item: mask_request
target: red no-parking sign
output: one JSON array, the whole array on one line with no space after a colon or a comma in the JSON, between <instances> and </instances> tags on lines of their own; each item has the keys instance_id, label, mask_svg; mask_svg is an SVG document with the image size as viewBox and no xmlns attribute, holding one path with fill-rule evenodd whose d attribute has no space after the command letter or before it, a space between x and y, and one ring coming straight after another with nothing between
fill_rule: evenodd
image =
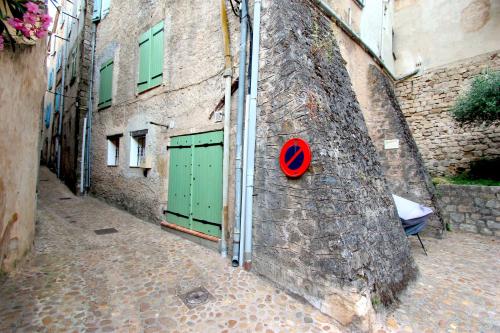
<instances>
[{"instance_id":1,"label":"red no-parking sign","mask_svg":"<svg viewBox=\"0 0 500 333\"><path fill-rule=\"evenodd\" d=\"M295 178L299 177L305 173L309 166L311 161L311 153L310 148L307 142L302 139L298 138L294 138L287 141L284 145L281 151L280 156L280 165L283 172L289 177Z\"/></svg>"}]
</instances>

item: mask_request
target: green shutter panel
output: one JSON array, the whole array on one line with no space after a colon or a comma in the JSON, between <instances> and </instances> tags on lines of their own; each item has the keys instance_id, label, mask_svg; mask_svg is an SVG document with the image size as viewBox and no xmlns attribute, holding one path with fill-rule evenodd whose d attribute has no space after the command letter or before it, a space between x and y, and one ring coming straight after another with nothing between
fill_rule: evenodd
<instances>
[{"instance_id":1,"label":"green shutter panel","mask_svg":"<svg viewBox=\"0 0 500 333\"><path fill-rule=\"evenodd\" d=\"M101 18L104 18L109 13L110 9L110 0L100 0L102 1L101 8Z\"/></svg>"},{"instance_id":2,"label":"green shutter panel","mask_svg":"<svg viewBox=\"0 0 500 333\"><path fill-rule=\"evenodd\" d=\"M171 145L175 147L170 149L169 181L168 190L168 200L167 221L187 228L191 228L191 189L192 151L191 146L193 137L187 136L172 138Z\"/></svg>"},{"instance_id":3,"label":"green shutter panel","mask_svg":"<svg viewBox=\"0 0 500 333\"><path fill-rule=\"evenodd\" d=\"M94 0L93 10L92 15L92 20L95 21L99 21L101 17L101 0Z\"/></svg>"},{"instance_id":4,"label":"green shutter panel","mask_svg":"<svg viewBox=\"0 0 500 333\"><path fill-rule=\"evenodd\" d=\"M150 75L150 87L154 87L162 84L163 80L163 70L164 48L164 22L162 21L151 28L151 52Z\"/></svg>"},{"instance_id":5,"label":"green shutter panel","mask_svg":"<svg viewBox=\"0 0 500 333\"><path fill-rule=\"evenodd\" d=\"M99 101L98 108L102 108L106 107L111 106L112 98L112 87L113 61L111 60L102 65L100 71L100 78L99 97Z\"/></svg>"},{"instance_id":6,"label":"green shutter panel","mask_svg":"<svg viewBox=\"0 0 500 333\"><path fill-rule=\"evenodd\" d=\"M140 36L139 43L139 74L138 85L137 83L139 93L149 89L150 85L150 67L151 45L151 30L149 30Z\"/></svg>"}]
</instances>

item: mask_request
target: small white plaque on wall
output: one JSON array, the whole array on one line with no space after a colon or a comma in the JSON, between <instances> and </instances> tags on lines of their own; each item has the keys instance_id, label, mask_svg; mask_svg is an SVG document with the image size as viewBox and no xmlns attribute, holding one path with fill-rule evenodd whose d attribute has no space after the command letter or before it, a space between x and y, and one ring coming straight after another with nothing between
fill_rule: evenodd
<instances>
[{"instance_id":1,"label":"small white plaque on wall","mask_svg":"<svg viewBox=\"0 0 500 333\"><path fill-rule=\"evenodd\" d=\"M399 141L398 139L394 139L392 140L384 140L384 149L388 150L391 149L398 149L399 147Z\"/></svg>"}]
</instances>

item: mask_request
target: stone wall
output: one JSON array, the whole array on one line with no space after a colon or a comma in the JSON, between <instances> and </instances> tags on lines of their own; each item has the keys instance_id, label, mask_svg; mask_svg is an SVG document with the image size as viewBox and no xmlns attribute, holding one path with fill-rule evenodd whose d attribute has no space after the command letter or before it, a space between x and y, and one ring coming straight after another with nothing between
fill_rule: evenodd
<instances>
[{"instance_id":1,"label":"stone wall","mask_svg":"<svg viewBox=\"0 0 500 333\"><path fill-rule=\"evenodd\" d=\"M470 162L485 157L500 157L500 127L498 123L487 125L460 125L451 117L448 111L453 105L459 95L467 90L473 78L485 70L500 70L500 55L497 51L469 59L425 72L422 74L397 83L396 88L396 93L415 140L431 175L454 175L468 169Z\"/></svg>"},{"instance_id":2,"label":"stone wall","mask_svg":"<svg viewBox=\"0 0 500 333\"><path fill-rule=\"evenodd\" d=\"M261 65L256 161L254 212L254 246L253 259L255 271L308 300L313 305L346 325L351 324L363 330L368 329L372 298L386 304L391 303L416 273L408 244L399 220L375 149L371 141L347 71L332 31L332 23L310 1L298 0L263 1ZM308 172L300 179L289 179L281 172L278 160L280 149L286 140L298 136L306 140L311 144L313 159Z\"/></svg>"},{"instance_id":3,"label":"stone wall","mask_svg":"<svg viewBox=\"0 0 500 333\"><path fill-rule=\"evenodd\" d=\"M451 227L452 231L459 231L477 233L485 235L491 235L500 236L500 187L496 186L474 186L452 185L438 185L439 198L443 218Z\"/></svg>"},{"instance_id":4,"label":"stone wall","mask_svg":"<svg viewBox=\"0 0 500 333\"><path fill-rule=\"evenodd\" d=\"M432 208L434 213L429 220L429 224L424 233L430 235L440 237L445 229L441 219L434 187L425 167L423 161L395 95L393 84L376 66L371 65L369 70L368 81L371 87L370 106L364 113L370 136L376 148L382 164L389 187L392 193ZM391 147L385 145L388 140L397 140L397 145Z\"/></svg>"},{"instance_id":5,"label":"stone wall","mask_svg":"<svg viewBox=\"0 0 500 333\"><path fill-rule=\"evenodd\" d=\"M4 50L0 52L0 223L0 271L11 271L22 258L29 252L34 240L36 211L36 189L38 172L39 150L39 140L41 121L41 108L46 87L45 54L45 41L39 41L35 47L18 46L14 53L7 44Z\"/></svg>"}]
</instances>

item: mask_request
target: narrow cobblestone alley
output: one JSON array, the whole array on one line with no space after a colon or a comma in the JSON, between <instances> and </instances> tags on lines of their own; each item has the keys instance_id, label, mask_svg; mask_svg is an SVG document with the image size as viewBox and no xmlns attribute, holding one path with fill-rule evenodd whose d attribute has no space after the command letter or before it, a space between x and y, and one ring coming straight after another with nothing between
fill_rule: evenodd
<instances>
[{"instance_id":1,"label":"narrow cobblestone alley","mask_svg":"<svg viewBox=\"0 0 500 333\"><path fill-rule=\"evenodd\" d=\"M234 269L213 251L171 234L93 198L77 198L46 169L41 169L41 186L35 253L30 262L0 286L0 332L273 332L340 332L345 331L309 305L303 304L254 275L239 269ZM375 332L498 332L500 328L498 317L498 274L500 247L496 238L451 233L445 240L424 239L430 256L425 257L416 239L411 239L413 252L421 271L420 277L402 297L399 306L386 317L381 314ZM177 296L199 286L206 288L213 297L205 304L188 309ZM97 236L93 230L114 227L118 233Z\"/></svg>"},{"instance_id":2,"label":"narrow cobblestone alley","mask_svg":"<svg viewBox=\"0 0 500 333\"><path fill-rule=\"evenodd\" d=\"M77 198L47 170L42 168L40 178L39 214L34 258L31 264L0 287L0 332L205 332L338 332L328 318L308 305L302 304L254 275L232 267L213 251L161 230L158 226L143 221L93 198ZM189 310L178 296L202 285L214 298L205 304ZM114 227L119 233L97 236L93 230Z\"/></svg>"}]
</instances>

